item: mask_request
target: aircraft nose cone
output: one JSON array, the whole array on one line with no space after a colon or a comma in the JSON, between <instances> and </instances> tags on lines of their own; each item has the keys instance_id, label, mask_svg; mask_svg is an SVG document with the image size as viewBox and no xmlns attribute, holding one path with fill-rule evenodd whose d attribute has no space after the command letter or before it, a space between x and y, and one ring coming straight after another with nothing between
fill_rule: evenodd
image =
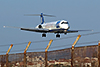
<instances>
[{"instance_id":1,"label":"aircraft nose cone","mask_svg":"<svg viewBox=\"0 0 100 67\"><path fill-rule=\"evenodd\" d=\"M69 25L65 24L60 26L62 27L60 28L69 29L70 28Z\"/></svg>"}]
</instances>

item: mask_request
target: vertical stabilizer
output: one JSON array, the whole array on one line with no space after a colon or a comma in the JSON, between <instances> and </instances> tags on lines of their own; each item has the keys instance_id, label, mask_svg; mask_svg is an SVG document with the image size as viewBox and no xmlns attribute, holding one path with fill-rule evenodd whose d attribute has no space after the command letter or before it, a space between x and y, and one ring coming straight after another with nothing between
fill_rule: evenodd
<instances>
[{"instance_id":1,"label":"vertical stabilizer","mask_svg":"<svg viewBox=\"0 0 100 67\"><path fill-rule=\"evenodd\" d=\"M43 15L43 14L42 12L40 16L41 18L41 24L45 23Z\"/></svg>"}]
</instances>

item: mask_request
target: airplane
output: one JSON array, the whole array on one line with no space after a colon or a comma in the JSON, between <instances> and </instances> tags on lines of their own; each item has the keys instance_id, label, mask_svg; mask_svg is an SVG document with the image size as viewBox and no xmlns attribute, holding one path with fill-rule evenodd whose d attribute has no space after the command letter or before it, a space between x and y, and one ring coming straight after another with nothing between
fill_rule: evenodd
<instances>
[{"instance_id":1,"label":"airplane","mask_svg":"<svg viewBox=\"0 0 100 67\"><path fill-rule=\"evenodd\" d=\"M20 26L20 30L31 31L35 32L39 32L42 33L42 37L46 37L46 33L55 33L57 38L58 36L60 39L60 33L64 33L64 34L77 32L80 31L91 31L89 30L69 30L70 26L68 21L64 20L60 20L52 22L45 23L44 18L44 16L54 17L56 16L50 15L49 15L41 13L42 14L28 14L25 16L40 16L41 18L41 24L38 25L34 28L21 28ZM6 27L5 25L4 27ZM8 27L8 26L7 25L7 27Z\"/></svg>"}]
</instances>

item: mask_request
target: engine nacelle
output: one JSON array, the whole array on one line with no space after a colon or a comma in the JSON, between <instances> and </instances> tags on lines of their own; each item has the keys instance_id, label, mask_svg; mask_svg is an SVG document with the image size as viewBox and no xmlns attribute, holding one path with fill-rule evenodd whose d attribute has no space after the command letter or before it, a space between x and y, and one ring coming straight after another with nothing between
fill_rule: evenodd
<instances>
[{"instance_id":1,"label":"engine nacelle","mask_svg":"<svg viewBox=\"0 0 100 67\"><path fill-rule=\"evenodd\" d=\"M40 26L39 24L38 28L42 28L41 24Z\"/></svg>"}]
</instances>

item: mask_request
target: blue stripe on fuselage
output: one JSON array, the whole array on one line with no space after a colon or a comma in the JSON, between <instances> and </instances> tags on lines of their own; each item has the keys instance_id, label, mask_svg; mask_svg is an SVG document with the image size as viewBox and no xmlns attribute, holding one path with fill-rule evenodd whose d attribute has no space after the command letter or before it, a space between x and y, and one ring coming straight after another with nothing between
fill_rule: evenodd
<instances>
[{"instance_id":1,"label":"blue stripe on fuselage","mask_svg":"<svg viewBox=\"0 0 100 67\"><path fill-rule=\"evenodd\" d=\"M49 32L56 31L67 30L65 29L51 29L53 30L49 30Z\"/></svg>"},{"instance_id":2,"label":"blue stripe on fuselage","mask_svg":"<svg viewBox=\"0 0 100 67\"><path fill-rule=\"evenodd\" d=\"M56 28L59 28L59 24L60 22L59 20L56 24Z\"/></svg>"}]
</instances>

